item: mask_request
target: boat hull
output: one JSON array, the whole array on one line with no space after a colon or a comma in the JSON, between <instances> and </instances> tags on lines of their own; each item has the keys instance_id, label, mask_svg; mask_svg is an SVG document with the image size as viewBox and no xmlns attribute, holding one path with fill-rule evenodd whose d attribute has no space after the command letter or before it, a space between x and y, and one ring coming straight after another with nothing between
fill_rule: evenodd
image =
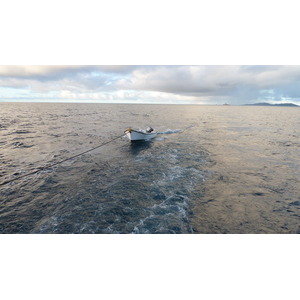
<instances>
[{"instance_id":1,"label":"boat hull","mask_svg":"<svg viewBox=\"0 0 300 300\"><path fill-rule=\"evenodd\" d=\"M125 133L128 138L132 141L136 141L149 140L154 138L158 135L157 134L156 132L149 133L146 133L139 131L134 130L130 129L132 130L126 130Z\"/></svg>"}]
</instances>

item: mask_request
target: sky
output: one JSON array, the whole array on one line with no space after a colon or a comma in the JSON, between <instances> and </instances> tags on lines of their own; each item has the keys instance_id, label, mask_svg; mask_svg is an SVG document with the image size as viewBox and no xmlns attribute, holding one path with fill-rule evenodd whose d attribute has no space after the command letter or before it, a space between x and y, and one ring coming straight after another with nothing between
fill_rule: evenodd
<instances>
[{"instance_id":1,"label":"sky","mask_svg":"<svg viewBox=\"0 0 300 300\"><path fill-rule=\"evenodd\" d=\"M0 70L0 101L49 102L84 102L137 103L198 104L211 105L227 103L233 105L241 105L259 102L278 103L284 103L288 102L300 104L300 66L272 65L149 65L22 65L1 65Z\"/></svg>"}]
</instances>

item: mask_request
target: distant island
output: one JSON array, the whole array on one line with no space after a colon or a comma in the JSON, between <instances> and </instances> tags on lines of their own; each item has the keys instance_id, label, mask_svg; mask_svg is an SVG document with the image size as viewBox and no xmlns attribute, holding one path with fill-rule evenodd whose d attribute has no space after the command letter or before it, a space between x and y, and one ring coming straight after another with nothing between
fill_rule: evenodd
<instances>
[{"instance_id":1,"label":"distant island","mask_svg":"<svg viewBox=\"0 0 300 300\"><path fill-rule=\"evenodd\" d=\"M247 106L275 106L279 107L277 106L282 107L298 107L300 106L292 103L273 104L267 103L255 103L253 104L244 104Z\"/></svg>"}]
</instances>

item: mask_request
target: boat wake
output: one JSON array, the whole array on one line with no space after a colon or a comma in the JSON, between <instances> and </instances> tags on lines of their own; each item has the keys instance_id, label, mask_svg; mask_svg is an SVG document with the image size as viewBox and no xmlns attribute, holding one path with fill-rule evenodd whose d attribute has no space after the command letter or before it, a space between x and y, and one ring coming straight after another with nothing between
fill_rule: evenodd
<instances>
[{"instance_id":1,"label":"boat wake","mask_svg":"<svg viewBox=\"0 0 300 300\"><path fill-rule=\"evenodd\" d=\"M158 132L158 134L171 134L181 132L181 130L180 129L170 130L172 129L167 129L167 130L162 132Z\"/></svg>"}]
</instances>

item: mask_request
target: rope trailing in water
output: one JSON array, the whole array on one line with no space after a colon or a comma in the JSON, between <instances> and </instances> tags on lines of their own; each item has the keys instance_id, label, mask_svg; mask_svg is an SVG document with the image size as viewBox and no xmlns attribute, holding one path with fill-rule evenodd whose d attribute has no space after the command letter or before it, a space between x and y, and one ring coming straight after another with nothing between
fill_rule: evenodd
<instances>
[{"instance_id":1,"label":"rope trailing in water","mask_svg":"<svg viewBox=\"0 0 300 300\"><path fill-rule=\"evenodd\" d=\"M63 163L67 161L75 158L85 154L94 150L101 147L106 145L124 136L124 134L121 135L110 140L106 142L95 147L73 156L54 163L47 166L37 168L37 169L29 173L24 174L18 177L0 183L0 186L2 186L20 179L37 173Z\"/></svg>"}]
</instances>

